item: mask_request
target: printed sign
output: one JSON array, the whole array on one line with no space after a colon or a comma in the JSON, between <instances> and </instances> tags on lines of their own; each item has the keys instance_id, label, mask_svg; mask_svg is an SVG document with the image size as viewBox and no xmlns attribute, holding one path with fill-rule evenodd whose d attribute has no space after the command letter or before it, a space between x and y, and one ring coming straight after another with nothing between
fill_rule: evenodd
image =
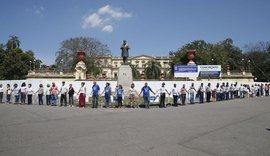
<instances>
[{"instance_id":1,"label":"printed sign","mask_svg":"<svg viewBox=\"0 0 270 156\"><path fill-rule=\"evenodd\" d=\"M200 66L192 65L175 65L174 68L174 77L204 77L208 78L219 77L221 76L221 65L198 65Z\"/></svg>"},{"instance_id":2,"label":"printed sign","mask_svg":"<svg viewBox=\"0 0 270 156\"><path fill-rule=\"evenodd\" d=\"M195 65L175 65L174 68L174 77L197 77L198 75L198 67Z\"/></svg>"}]
</instances>

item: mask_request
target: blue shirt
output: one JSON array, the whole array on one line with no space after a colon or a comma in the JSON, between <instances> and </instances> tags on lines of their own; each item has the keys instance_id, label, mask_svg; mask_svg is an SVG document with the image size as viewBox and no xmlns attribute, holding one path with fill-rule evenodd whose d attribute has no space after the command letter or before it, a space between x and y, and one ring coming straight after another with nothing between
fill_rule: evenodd
<instances>
[{"instance_id":1,"label":"blue shirt","mask_svg":"<svg viewBox=\"0 0 270 156\"><path fill-rule=\"evenodd\" d=\"M140 90L143 92L143 96L149 96L150 95L150 91L152 91L150 87L149 86L145 86Z\"/></svg>"},{"instance_id":2,"label":"blue shirt","mask_svg":"<svg viewBox=\"0 0 270 156\"><path fill-rule=\"evenodd\" d=\"M117 95L118 97L122 97L123 93L123 89L119 89L121 88L117 89Z\"/></svg>"},{"instance_id":3,"label":"blue shirt","mask_svg":"<svg viewBox=\"0 0 270 156\"><path fill-rule=\"evenodd\" d=\"M100 89L99 85L95 84L97 85L93 85L92 87L92 90L93 96L98 96L99 91Z\"/></svg>"},{"instance_id":4,"label":"blue shirt","mask_svg":"<svg viewBox=\"0 0 270 156\"><path fill-rule=\"evenodd\" d=\"M110 86L106 86L104 90L105 90L105 95L111 95L111 87Z\"/></svg>"}]
</instances>

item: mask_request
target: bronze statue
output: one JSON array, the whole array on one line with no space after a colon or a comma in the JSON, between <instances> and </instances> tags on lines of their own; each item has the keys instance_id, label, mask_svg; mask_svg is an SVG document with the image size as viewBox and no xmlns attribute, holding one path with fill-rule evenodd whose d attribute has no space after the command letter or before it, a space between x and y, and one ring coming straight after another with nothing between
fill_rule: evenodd
<instances>
[{"instance_id":1,"label":"bronze statue","mask_svg":"<svg viewBox=\"0 0 270 156\"><path fill-rule=\"evenodd\" d=\"M121 57L123 57L123 64L127 64L128 62L129 53L128 50L130 49L128 45L126 40L124 40L122 45L120 49L122 50Z\"/></svg>"}]
</instances>

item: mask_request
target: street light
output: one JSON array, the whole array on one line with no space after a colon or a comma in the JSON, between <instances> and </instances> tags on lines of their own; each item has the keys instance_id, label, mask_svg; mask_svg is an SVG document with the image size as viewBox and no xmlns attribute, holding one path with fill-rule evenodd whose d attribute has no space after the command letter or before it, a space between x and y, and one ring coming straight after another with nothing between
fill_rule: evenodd
<instances>
[{"instance_id":1,"label":"street light","mask_svg":"<svg viewBox=\"0 0 270 156\"><path fill-rule=\"evenodd\" d=\"M30 65L30 72L32 69L32 61L29 61Z\"/></svg>"},{"instance_id":2,"label":"street light","mask_svg":"<svg viewBox=\"0 0 270 156\"><path fill-rule=\"evenodd\" d=\"M212 57L211 62L212 60L212 64L214 64L214 60L215 61Z\"/></svg>"},{"instance_id":3,"label":"street light","mask_svg":"<svg viewBox=\"0 0 270 156\"><path fill-rule=\"evenodd\" d=\"M251 60L248 60L248 62L249 72L251 72L250 69L250 64Z\"/></svg>"},{"instance_id":4,"label":"street light","mask_svg":"<svg viewBox=\"0 0 270 156\"><path fill-rule=\"evenodd\" d=\"M34 58L33 64L33 68L35 73L35 66L36 60Z\"/></svg>"}]
</instances>

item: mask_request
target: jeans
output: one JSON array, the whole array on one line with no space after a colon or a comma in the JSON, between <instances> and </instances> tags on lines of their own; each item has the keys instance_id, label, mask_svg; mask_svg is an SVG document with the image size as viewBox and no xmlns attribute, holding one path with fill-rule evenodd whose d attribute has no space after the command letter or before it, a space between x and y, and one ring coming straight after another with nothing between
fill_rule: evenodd
<instances>
[{"instance_id":1,"label":"jeans","mask_svg":"<svg viewBox=\"0 0 270 156\"><path fill-rule=\"evenodd\" d=\"M19 103L19 95L15 95L15 103Z\"/></svg>"},{"instance_id":2,"label":"jeans","mask_svg":"<svg viewBox=\"0 0 270 156\"><path fill-rule=\"evenodd\" d=\"M57 95L53 95L52 93L51 98L51 104L52 106L56 106L57 104L56 105L57 99Z\"/></svg>"},{"instance_id":3,"label":"jeans","mask_svg":"<svg viewBox=\"0 0 270 156\"><path fill-rule=\"evenodd\" d=\"M110 95L105 94L105 104L106 108L109 108L110 106Z\"/></svg>"},{"instance_id":4,"label":"jeans","mask_svg":"<svg viewBox=\"0 0 270 156\"><path fill-rule=\"evenodd\" d=\"M200 103L204 103L204 92L200 92L199 99Z\"/></svg>"},{"instance_id":5,"label":"jeans","mask_svg":"<svg viewBox=\"0 0 270 156\"><path fill-rule=\"evenodd\" d=\"M98 97L100 96L96 95L93 95L92 98L92 102L93 108L98 108Z\"/></svg>"},{"instance_id":6,"label":"jeans","mask_svg":"<svg viewBox=\"0 0 270 156\"><path fill-rule=\"evenodd\" d=\"M71 95L69 95L69 105L71 106L75 105L74 104L73 94Z\"/></svg>"},{"instance_id":7,"label":"jeans","mask_svg":"<svg viewBox=\"0 0 270 156\"><path fill-rule=\"evenodd\" d=\"M123 101L122 97L119 97L118 95L117 100L118 104L118 108L121 108L122 106L122 101Z\"/></svg>"},{"instance_id":8,"label":"jeans","mask_svg":"<svg viewBox=\"0 0 270 156\"><path fill-rule=\"evenodd\" d=\"M186 94L181 94L181 97L182 105L185 105L186 98Z\"/></svg>"},{"instance_id":9,"label":"jeans","mask_svg":"<svg viewBox=\"0 0 270 156\"><path fill-rule=\"evenodd\" d=\"M38 94L38 97L39 105L43 105L43 94Z\"/></svg>"},{"instance_id":10,"label":"jeans","mask_svg":"<svg viewBox=\"0 0 270 156\"><path fill-rule=\"evenodd\" d=\"M149 108L150 98L150 96L149 95L145 95L143 96L145 108Z\"/></svg>"},{"instance_id":11,"label":"jeans","mask_svg":"<svg viewBox=\"0 0 270 156\"><path fill-rule=\"evenodd\" d=\"M11 94L7 94L6 97L6 102L9 103L11 102Z\"/></svg>"},{"instance_id":12,"label":"jeans","mask_svg":"<svg viewBox=\"0 0 270 156\"><path fill-rule=\"evenodd\" d=\"M194 95L194 93L190 93L190 104L194 104L195 93Z\"/></svg>"}]
</instances>

